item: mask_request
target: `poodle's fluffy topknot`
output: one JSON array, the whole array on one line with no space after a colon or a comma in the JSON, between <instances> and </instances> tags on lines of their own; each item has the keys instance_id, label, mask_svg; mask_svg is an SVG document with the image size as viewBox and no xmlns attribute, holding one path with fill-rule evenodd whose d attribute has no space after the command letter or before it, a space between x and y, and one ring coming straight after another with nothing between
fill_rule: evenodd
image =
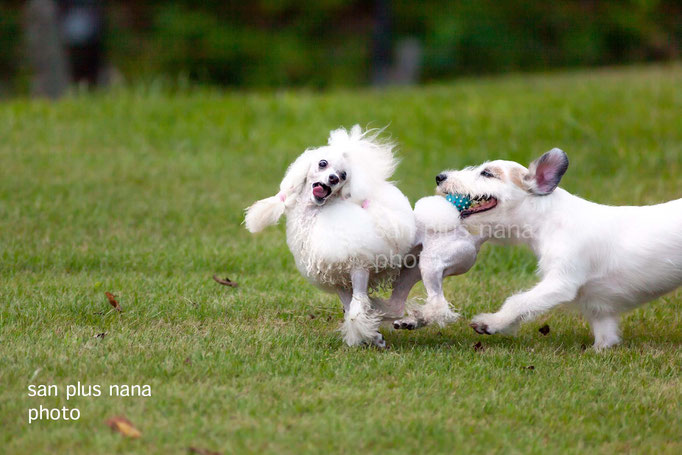
<instances>
[{"instance_id":1,"label":"poodle's fluffy topknot","mask_svg":"<svg viewBox=\"0 0 682 455\"><path fill-rule=\"evenodd\" d=\"M385 129L369 129L363 132L360 125L354 125L349 132L346 128L341 128L331 131L328 142L329 146L341 148L345 150L349 158L366 169L371 170L371 175L369 172L367 177L377 180L383 181L389 179L395 171L400 161L395 158L393 153L394 145L392 142L379 139L379 136Z\"/></svg>"},{"instance_id":2,"label":"poodle's fluffy topknot","mask_svg":"<svg viewBox=\"0 0 682 455\"><path fill-rule=\"evenodd\" d=\"M378 137L384 129L370 129L365 131L358 125L354 125L350 131L342 128L332 131L329 138L328 147L341 150L351 163L353 176L348 184L344 188L343 193L344 197L348 197L359 204L365 200L370 199L375 189L389 179L397 168L399 161L393 154L394 144L386 140L382 140Z\"/></svg>"}]
</instances>

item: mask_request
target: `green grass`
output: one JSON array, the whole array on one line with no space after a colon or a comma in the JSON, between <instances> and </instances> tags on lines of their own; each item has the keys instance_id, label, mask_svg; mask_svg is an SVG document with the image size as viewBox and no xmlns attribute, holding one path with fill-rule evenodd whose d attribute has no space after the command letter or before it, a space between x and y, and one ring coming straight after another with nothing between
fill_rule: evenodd
<instances>
[{"instance_id":1,"label":"green grass","mask_svg":"<svg viewBox=\"0 0 682 455\"><path fill-rule=\"evenodd\" d=\"M390 351L345 348L336 330L343 316L338 300L309 286L296 272L281 226L251 237L241 225L244 206L275 191L287 164L307 146L323 144L330 129L355 124L385 126L400 146L399 185L412 201L433 192L433 176L440 171L501 157L526 163L556 145L566 150L572 162L562 184L567 190L606 204L646 204L682 197L682 66L671 66L486 79L411 89L344 91L326 93L227 94L206 90L175 94L145 89L77 96L55 103L18 100L0 105L0 444L4 453L184 453L190 445L232 453L462 453L680 453L682 449L682 291L630 313L623 322L625 344L601 355L582 347L592 342L587 324L576 314L556 312L525 326L517 337L478 337L463 321L445 329L385 333ZM535 260L526 249L487 246L470 274L446 280L446 294L467 317L497 308L509 294L533 284ZM61 387L78 382L91 384L151 384L152 398L28 398L27 384L56 384ZM78 422L28 422L29 407L79 407L82 416ZM132 441L110 431L103 421L114 415L125 415L144 433ZM228 276L241 284L236 290L212 282L212 273ZM111 311L103 292L116 293L125 312ZM537 332L544 322L552 327L548 337ZM479 340L485 350L473 350Z\"/></svg>"}]
</instances>

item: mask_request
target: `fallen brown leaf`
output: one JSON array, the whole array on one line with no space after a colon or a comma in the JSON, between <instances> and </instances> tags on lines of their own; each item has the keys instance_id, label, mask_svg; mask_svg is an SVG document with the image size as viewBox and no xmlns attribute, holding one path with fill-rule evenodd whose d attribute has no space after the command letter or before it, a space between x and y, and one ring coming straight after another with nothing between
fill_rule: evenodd
<instances>
[{"instance_id":1,"label":"fallen brown leaf","mask_svg":"<svg viewBox=\"0 0 682 455\"><path fill-rule=\"evenodd\" d=\"M106 423L112 430L117 431L123 435L127 437L134 438L138 438L141 436L141 432L126 418L122 416L117 416L111 418L106 421Z\"/></svg>"},{"instance_id":2,"label":"fallen brown leaf","mask_svg":"<svg viewBox=\"0 0 682 455\"><path fill-rule=\"evenodd\" d=\"M480 352L478 351L484 351L485 349L485 348L479 340L473 347L474 351Z\"/></svg>"},{"instance_id":3,"label":"fallen brown leaf","mask_svg":"<svg viewBox=\"0 0 682 455\"><path fill-rule=\"evenodd\" d=\"M532 370L531 371L535 369L536 368L532 365L529 366L525 368L528 370Z\"/></svg>"},{"instance_id":4,"label":"fallen brown leaf","mask_svg":"<svg viewBox=\"0 0 682 455\"><path fill-rule=\"evenodd\" d=\"M550 332L550 328L548 324L546 324L541 327L540 327L538 331L544 336L547 336Z\"/></svg>"},{"instance_id":5,"label":"fallen brown leaf","mask_svg":"<svg viewBox=\"0 0 682 455\"><path fill-rule=\"evenodd\" d=\"M105 292L105 294L111 306L119 312L123 311L122 310L120 305L113 294L109 292Z\"/></svg>"},{"instance_id":6,"label":"fallen brown leaf","mask_svg":"<svg viewBox=\"0 0 682 455\"><path fill-rule=\"evenodd\" d=\"M189 446L188 451L190 454L203 455L221 455L219 452L195 447L190 447Z\"/></svg>"},{"instance_id":7,"label":"fallen brown leaf","mask_svg":"<svg viewBox=\"0 0 682 455\"><path fill-rule=\"evenodd\" d=\"M234 287L238 287L237 283L232 281L228 278L227 277L223 279L219 278L217 275L213 275L213 280L222 285L227 286Z\"/></svg>"}]
</instances>

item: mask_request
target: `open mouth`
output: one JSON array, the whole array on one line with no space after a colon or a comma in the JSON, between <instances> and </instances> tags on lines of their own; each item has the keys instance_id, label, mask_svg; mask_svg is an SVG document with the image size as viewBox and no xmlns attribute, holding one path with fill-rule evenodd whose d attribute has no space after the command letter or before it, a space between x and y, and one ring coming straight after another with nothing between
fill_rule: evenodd
<instances>
[{"instance_id":1,"label":"open mouth","mask_svg":"<svg viewBox=\"0 0 682 455\"><path fill-rule=\"evenodd\" d=\"M465 218L472 215L488 211L496 207L498 203L497 198L490 196L484 196L472 197L468 197L469 201L461 211L461 217Z\"/></svg>"},{"instance_id":2,"label":"open mouth","mask_svg":"<svg viewBox=\"0 0 682 455\"><path fill-rule=\"evenodd\" d=\"M315 182L317 183L313 183L312 188L313 195L317 203L320 204L327 200L325 199L331 195L332 191L330 187L320 182Z\"/></svg>"}]
</instances>

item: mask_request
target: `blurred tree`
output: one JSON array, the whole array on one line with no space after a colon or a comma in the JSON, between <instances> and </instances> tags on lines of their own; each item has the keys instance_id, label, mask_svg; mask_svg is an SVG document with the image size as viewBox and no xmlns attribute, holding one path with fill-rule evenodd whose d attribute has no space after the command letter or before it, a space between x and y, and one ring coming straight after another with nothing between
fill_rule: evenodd
<instances>
[{"instance_id":1,"label":"blurred tree","mask_svg":"<svg viewBox=\"0 0 682 455\"><path fill-rule=\"evenodd\" d=\"M192 82L242 87L306 86L310 87L349 86L393 79L397 71L419 75L423 81L442 79L457 75L581 66L605 65L679 58L682 39L682 2L677 0L562 0L541 3L534 0L316 0L206 0L199 2L188 0L107 0L106 5L106 25L97 36L112 61L130 81L167 76ZM0 10L0 48L0 70L18 74L16 27L16 15L12 13L21 0L3 0ZM421 67L408 71L404 62L420 62ZM400 63L394 57L397 52L403 57Z\"/></svg>"},{"instance_id":2,"label":"blurred tree","mask_svg":"<svg viewBox=\"0 0 682 455\"><path fill-rule=\"evenodd\" d=\"M16 81L19 72L19 64L20 46L17 38L21 36L20 21L20 5L7 0L7 2L0 4L0 95L8 93L17 86Z\"/></svg>"},{"instance_id":3,"label":"blurred tree","mask_svg":"<svg viewBox=\"0 0 682 455\"><path fill-rule=\"evenodd\" d=\"M29 0L26 6L26 11L25 15L27 52L32 71L31 91L33 95L54 98L61 96L68 89L69 79L66 57L60 34L58 13L55 3L51 0Z\"/></svg>"},{"instance_id":4,"label":"blurred tree","mask_svg":"<svg viewBox=\"0 0 682 455\"><path fill-rule=\"evenodd\" d=\"M78 83L86 83L92 87L102 81L104 62L104 54L103 41L104 33L103 0L58 0L60 8L60 32L68 54L71 79Z\"/></svg>"},{"instance_id":5,"label":"blurred tree","mask_svg":"<svg viewBox=\"0 0 682 455\"><path fill-rule=\"evenodd\" d=\"M391 13L389 0L375 0L375 13L374 18L372 64L373 73L372 78L374 85L386 85L389 81L389 75L391 60L392 47L391 24Z\"/></svg>"}]
</instances>

